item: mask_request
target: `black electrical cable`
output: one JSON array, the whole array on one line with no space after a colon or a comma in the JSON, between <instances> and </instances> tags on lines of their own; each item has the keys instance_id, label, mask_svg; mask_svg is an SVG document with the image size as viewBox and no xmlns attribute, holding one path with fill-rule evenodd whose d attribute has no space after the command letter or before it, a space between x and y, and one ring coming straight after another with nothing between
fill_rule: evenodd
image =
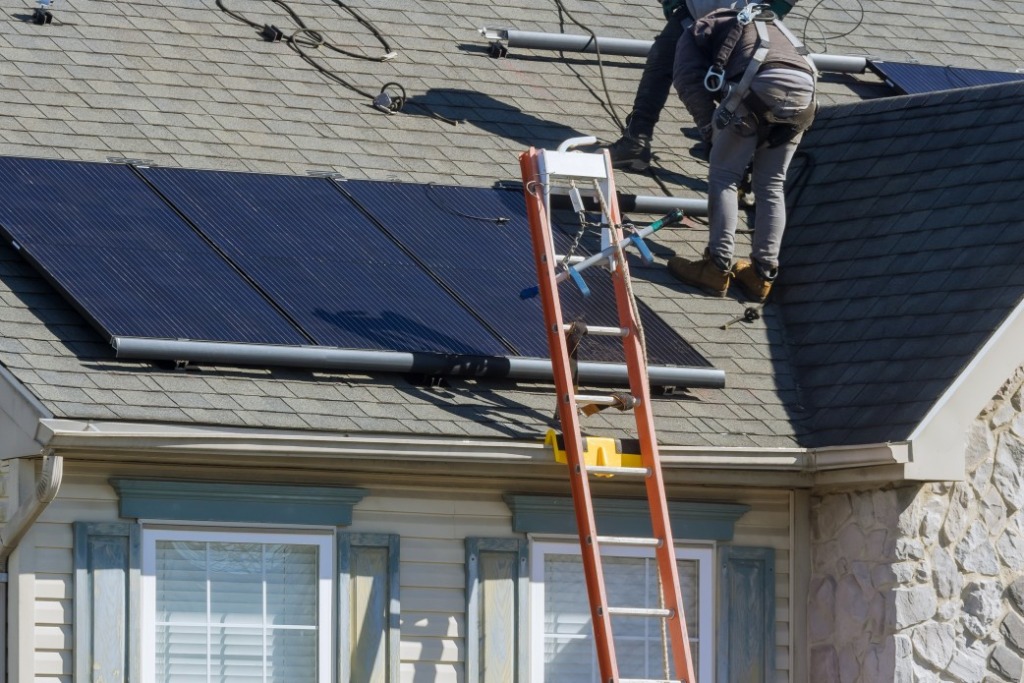
<instances>
[{"instance_id":1,"label":"black electrical cable","mask_svg":"<svg viewBox=\"0 0 1024 683\"><path fill-rule=\"evenodd\" d=\"M828 41L845 37L850 35L861 27L865 18L865 11L861 0L856 0L854 4L858 16L852 28L844 32L828 35L821 29L821 24L813 19L814 13L828 0L818 0L808 12L805 18L802 34L803 42L809 42L808 35L808 27L812 22L820 34L824 52L828 52ZM851 12L852 8L843 7L843 9Z\"/></svg>"},{"instance_id":2,"label":"black electrical cable","mask_svg":"<svg viewBox=\"0 0 1024 683\"><path fill-rule=\"evenodd\" d=\"M435 182L427 182L424 187L424 191L427 198L430 202L439 208L452 214L460 217L472 220L494 223L500 225L507 223L511 220L509 217L503 216L490 217L474 215L462 212L441 201L439 198L435 197L432 191L437 185Z\"/></svg>"},{"instance_id":3,"label":"black electrical cable","mask_svg":"<svg viewBox=\"0 0 1024 683\"><path fill-rule=\"evenodd\" d=\"M404 89L397 83L384 84L378 96L366 91L344 78L315 59L305 48L316 50L323 48L347 56L368 61L381 62L387 61L395 56L390 45L375 27L353 9L340 0L333 0L336 4L354 17L359 23L368 28L387 53L379 57L373 57L352 52L339 47L326 40L321 32L308 27L299 14L284 0L270 0L284 10L298 27L296 31L286 37L287 44L294 51L308 64L318 71L321 75L358 94L371 100L373 106L392 113L400 111L405 104L412 104L436 119L455 126L458 122L435 113L425 106L407 101ZM264 32L268 28L227 7L222 0L215 0L217 6L224 12L238 21ZM384 94L389 86L395 86L402 90L402 96L398 98L388 98L388 106L382 107L377 104L377 97ZM284 37L284 33L275 27L279 38Z\"/></svg>"},{"instance_id":4,"label":"black electrical cable","mask_svg":"<svg viewBox=\"0 0 1024 683\"><path fill-rule=\"evenodd\" d=\"M604 93L605 100L602 104L604 105L616 124L621 130L625 130L625 125L615 111L605 77L603 61L600 51L600 46L596 35L591 29L575 18L573 14L566 8L562 0L554 0L560 12L565 14L570 20L574 24L590 35L590 40L588 44L593 43L598 65L599 73L602 86Z\"/></svg>"},{"instance_id":5,"label":"black electrical cable","mask_svg":"<svg viewBox=\"0 0 1024 683\"><path fill-rule=\"evenodd\" d=\"M334 0L335 4L348 12L361 24L369 30L382 46L387 54L393 54L391 47L383 35L368 21L352 8L347 5L341 0Z\"/></svg>"}]
</instances>

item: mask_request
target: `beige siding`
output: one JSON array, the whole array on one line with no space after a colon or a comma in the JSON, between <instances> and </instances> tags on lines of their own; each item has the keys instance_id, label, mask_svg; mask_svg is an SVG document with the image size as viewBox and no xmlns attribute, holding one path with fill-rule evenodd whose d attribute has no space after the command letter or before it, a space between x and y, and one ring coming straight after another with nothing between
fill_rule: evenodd
<instances>
[{"instance_id":1,"label":"beige siding","mask_svg":"<svg viewBox=\"0 0 1024 683\"><path fill-rule=\"evenodd\" d=\"M469 683L463 680L465 653L465 537L513 537L510 512L497 492L404 490L372 491L370 495L356 506L352 531L398 534L401 538L401 670L403 682ZM32 664L36 683L72 683L73 556L72 521L112 521L117 519L116 497L107 483L110 473L78 468L69 465L59 497L47 510L23 543L31 546L31 566L22 568L35 574L35 606L29 618L34 629L36 657ZM750 504L752 510L737 524L735 545L768 545L776 549L777 633L777 683L789 682L790 545L788 493L783 492L721 491L716 499ZM135 472L118 476L144 476Z\"/></svg>"},{"instance_id":2,"label":"beige siding","mask_svg":"<svg viewBox=\"0 0 1024 683\"><path fill-rule=\"evenodd\" d=\"M23 568L35 573L35 659L33 666L36 683L72 683L73 667L73 538L72 523L76 521L117 521L116 498L104 475L77 473L71 465L67 470L56 500L44 512L22 543L32 545L32 567Z\"/></svg>"},{"instance_id":3,"label":"beige siding","mask_svg":"<svg viewBox=\"0 0 1024 683\"><path fill-rule=\"evenodd\" d=\"M406 683L423 680L463 683L466 600L465 591L465 551L464 540L467 536L512 537L510 512L498 494L462 492L455 498L449 493L408 492L408 495L372 496L359 503L355 510L354 530L397 532L401 536L402 680Z\"/></svg>"}]
</instances>

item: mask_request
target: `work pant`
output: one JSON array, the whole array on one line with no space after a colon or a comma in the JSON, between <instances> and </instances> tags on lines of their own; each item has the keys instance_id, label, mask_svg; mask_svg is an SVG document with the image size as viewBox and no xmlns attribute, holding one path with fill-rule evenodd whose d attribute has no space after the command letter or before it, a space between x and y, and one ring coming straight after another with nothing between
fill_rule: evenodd
<instances>
[{"instance_id":1,"label":"work pant","mask_svg":"<svg viewBox=\"0 0 1024 683\"><path fill-rule=\"evenodd\" d=\"M738 211L737 187L748 165L753 164L752 183L756 204L751 256L764 269L778 268L780 246L786 223L784 185L788 169L802 136L775 147L769 147L759 142L755 120L744 104L739 104L732 123L720 129L715 127L709 165L709 251L719 264L731 264L734 258ZM792 116L809 106L813 97L813 80L809 74L787 69L768 69L759 74L750 87L776 115L782 117Z\"/></svg>"},{"instance_id":2,"label":"work pant","mask_svg":"<svg viewBox=\"0 0 1024 683\"><path fill-rule=\"evenodd\" d=\"M644 135L652 137L661 112L667 101L672 85L676 46L683 31L683 19L688 19L689 15L684 4L667 22L663 30L654 40L646 58L644 69L636 93L627 131L632 135Z\"/></svg>"}]
</instances>

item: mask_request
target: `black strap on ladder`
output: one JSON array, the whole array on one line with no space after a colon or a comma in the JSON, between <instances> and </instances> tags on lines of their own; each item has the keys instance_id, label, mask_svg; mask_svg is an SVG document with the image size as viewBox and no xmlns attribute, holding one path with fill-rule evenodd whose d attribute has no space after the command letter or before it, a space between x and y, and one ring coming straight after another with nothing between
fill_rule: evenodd
<instances>
[{"instance_id":1,"label":"black strap on ladder","mask_svg":"<svg viewBox=\"0 0 1024 683\"><path fill-rule=\"evenodd\" d=\"M602 683L697 683L694 675L667 504L657 446L643 342L623 248L635 243L635 237L623 238L610 161L607 153L591 154L563 151L567 142L557 151L531 149L520 156L522 176L554 377L562 439L548 435L557 452L561 442L569 474ZM629 380L629 395L590 396L577 393L573 382L568 335L581 332L564 323L558 294L558 283L577 281L583 264L576 264L576 275L555 271L559 260L554 250L549 213L551 191L565 181L592 183L606 221L608 233L602 258L588 259L590 265L607 264L613 282L618 316L618 327L587 328L586 333L621 336ZM674 666L674 679L626 679L619 676L612 625L614 616L664 618ZM591 475L636 477L644 480L653 532L650 538L602 536L597 532L589 481ZM656 556L662 602L658 608L609 605L602 567L601 548L605 546L652 547ZM640 448L639 461L627 467L615 459L610 463L602 449L602 458L591 457L588 446L611 439L583 439L579 417L593 406L627 406L633 409ZM682 215L670 214L650 232Z\"/></svg>"}]
</instances>

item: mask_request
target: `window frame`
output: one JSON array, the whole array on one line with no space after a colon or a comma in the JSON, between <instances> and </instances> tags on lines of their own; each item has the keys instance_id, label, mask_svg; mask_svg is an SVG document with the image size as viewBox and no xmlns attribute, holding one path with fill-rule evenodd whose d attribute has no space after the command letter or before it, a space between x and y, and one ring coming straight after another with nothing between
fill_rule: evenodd
<instances>
[{"instance_id":1,"label":"window frame","mask_svg":"<svg viewBox=\"0 0 1024 683\"><path fill-rule=\"evenodd\" d=\"M539 682L544 681L544 598L545 594L544 559L547 554L571 554L582 557L581 547L578 540L561 537L535 537L531 535L529 547L530 568L529 585L529 624L530 680ZM675 543L676 560L697 561L698 597L699 612L698 619L701 636L699 643L700 670L695 672L699 681L713 681L715 665L715 582L717 573L715 569L715 544ZM602 550L602 557L618 556L623 557L654 558L654 550L642 548L615 547ZM580 580L585 580L581 573Z\"/></svg>"},{"instance_id":2,"label":"window frame","mask_svg":"<svg viewBox=\"0 0 1024 683\"><path fill-rule=\"evenodd\" d=\"M336 557L335 535L327 532L256 529L239 529L221 530L198 527L174 528L142 525L140 541L141 561L140 581L141 679L144 683L155 683L156 639L156 579L155 575L156 545L158 541L176 541L305 545L318 546L317 591L317 683L332 683L334 675L334 609L336 570Z\"/></svg>"}]
</instances>

